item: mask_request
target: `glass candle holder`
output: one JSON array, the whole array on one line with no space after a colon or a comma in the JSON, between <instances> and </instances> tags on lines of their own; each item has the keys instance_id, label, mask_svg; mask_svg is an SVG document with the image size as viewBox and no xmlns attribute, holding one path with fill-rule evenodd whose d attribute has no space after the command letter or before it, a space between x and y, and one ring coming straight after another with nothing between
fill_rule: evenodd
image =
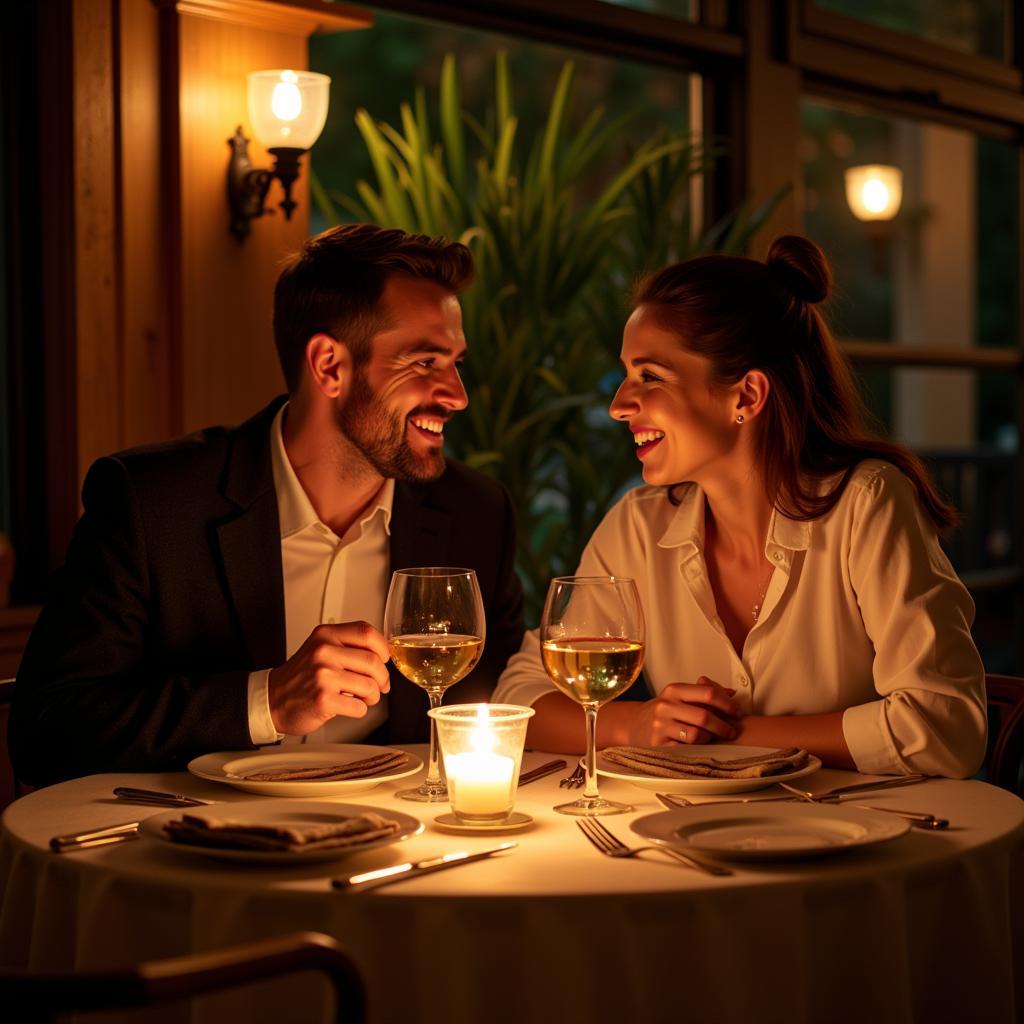
<instances>
[{"instance_id":1,"label":"glass candle holder","mask_svg":"<svg viewBox=\"0 0 1024 1024\"><path fill-rule=\"evenodd\" d=\"M446 775L449 797L453 813L462 823L494 823L507 820L513 809L528 721L535 711L531 708L511 705L474 704L435 708L427 712L435 722Z\"/></svg>"}]
</instances>

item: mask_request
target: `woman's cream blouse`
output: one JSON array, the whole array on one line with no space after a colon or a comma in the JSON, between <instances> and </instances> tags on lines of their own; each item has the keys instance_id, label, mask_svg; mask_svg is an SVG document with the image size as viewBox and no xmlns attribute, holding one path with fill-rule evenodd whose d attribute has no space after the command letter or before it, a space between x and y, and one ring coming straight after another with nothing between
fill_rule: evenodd
<instances>
[{"instance_id":1,"label":"woman's cream blouse","mask_svg":"<svg viewBox=\"0 0 1024 1024\"><path fill-rule=\"evenodd\" d=\"M857 768L864 773L923 773L965 778L978 770L986 748L986 714L983 665L970 635L974 604L948 561L908 479L890 463L872 460L860 463L834 510L810 523L791 520L776 510L770 522L764 554L775 566L759 616L738 657L719 620L704 557L704 494L697 484L682 485L680 505L671 505L663 488L643 486L627 493L607 514L583 552L577 575L633 576L640 591L648 632L644 676L653 695L672 682L693 682L702 674L735 691L747 715L796 715L843 711L843 733ZM541 667L537 631L529 631L501 677L493 701L530 705L554 688Z\"/></svg>"}]
</instances>

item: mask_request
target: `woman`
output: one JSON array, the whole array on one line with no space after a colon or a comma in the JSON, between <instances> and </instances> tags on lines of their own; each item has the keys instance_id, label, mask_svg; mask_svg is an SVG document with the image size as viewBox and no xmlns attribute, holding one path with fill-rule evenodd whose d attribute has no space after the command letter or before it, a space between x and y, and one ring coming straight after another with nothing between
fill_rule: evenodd
<instances>
[{"instance_id":1,"label":"woman","mask_svg":"<svg viewBox=\"0 0 1024 1024\"><path fill-rule=\"evenodd\" d=\"M873 773L924 773L965 778L977 770L984 756L986 727L983 666L970 635L974 605L939 546L937 534L955 524L955 512L937 493L918 460L903 448L868 434L852 377L816 307L830 293L830 271L821 250L804 238L789 235L774 242L766 261L711 255L668 267L641 282L625 332L621 356L626 374L609 411L632 432L646 485L629 492L611 509L584 550L577 574L635 577L648 623L645 674L653 700L610 702L599 715L598 746L732 743L807 749L832 766ZM583 715L543 674L535 631L507 667L493 699L535 706L529 743L547 750L582 750Z\"/></svg>"}]
</instances>

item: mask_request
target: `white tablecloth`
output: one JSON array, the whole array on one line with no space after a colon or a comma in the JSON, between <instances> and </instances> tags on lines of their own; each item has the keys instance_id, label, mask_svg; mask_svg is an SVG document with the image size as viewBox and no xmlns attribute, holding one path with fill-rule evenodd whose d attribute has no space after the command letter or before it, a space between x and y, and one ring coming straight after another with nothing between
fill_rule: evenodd
<instances>
[{"instance_id":1,"label":"white tablecloth","mask_svg":"<svg viewBox=\"0 0 1024 1024\"><path fill-rule=\"evenodd\" d=\"M458 849L481 849L504 837L443 834L430 825L448 806L416 805L392 796L407 780L348 799L412 813L428 824L424 833L406 843L295 870L220 863L145 839L68 855L51 854L46 845L51 835L120 822L160 811L113 801L112 786L128 784L232 801L254 797L183 774L98 775L37 791L7 808L0 845L0 963L58 969L116 966L304 929L332 933L353 953L367 979L372 1022L652 1022L843 1022L980 1021L1011 1024L1024 1016L1024 801L983 783L940 780L871 795L871 803L931 811L954 822L948 832L913 831L896 841L819 860L740 866L731 878L713 878L676 865L656 852L634 860L605 859L584 840L573 820L550 810L567 797L554 776L521 789L516 807L537 819L513 853L361 895L333 892L330 876ZM198 1001L136 1019L253 1024L325 1020L328 986L308 974ZM634 840L629 821L662 809L651 794L618 781L601 784L606 795L635 804L636 813L602 819L624 841ZM825 770L807 788L820 789L859 777ZM527 753L524 771L549 755Z\"/></svg>"}]
</instances>

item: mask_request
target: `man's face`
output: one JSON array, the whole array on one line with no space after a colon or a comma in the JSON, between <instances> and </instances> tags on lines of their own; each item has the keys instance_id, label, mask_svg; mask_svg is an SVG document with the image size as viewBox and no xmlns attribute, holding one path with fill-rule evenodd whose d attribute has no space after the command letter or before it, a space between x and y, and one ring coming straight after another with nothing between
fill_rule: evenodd
<instances>
[{"instance_id":1,"label":"man's face","mask_svg":"<svg viewBox=\"0 0 1024 1024\"><path fill-rule=\"evenodd\" d=\"M385 286L380 305L389 323L373 338L370 357L354 371L350 391L337 413L339 429L382 477L413 481L436 480L444 470L443 428L446 421L469 402L458 371L466 350L460 307L456 296L437 283L400 274L391 274Z\"/></svg>"}]
</instances>

